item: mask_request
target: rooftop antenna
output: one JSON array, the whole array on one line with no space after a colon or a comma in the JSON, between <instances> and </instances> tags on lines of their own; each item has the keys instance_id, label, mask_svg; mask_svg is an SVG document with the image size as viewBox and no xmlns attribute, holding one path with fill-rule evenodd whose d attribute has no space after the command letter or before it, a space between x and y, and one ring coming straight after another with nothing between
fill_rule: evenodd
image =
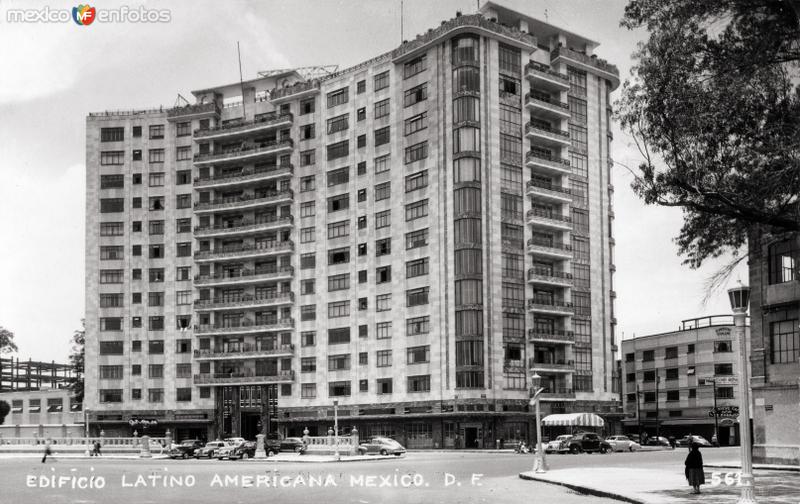
<instances>
[{"instance_id":1,"label":"rooftop antenna","mask_svg":"<svg viewBox=\"0 0 800 504\"><path fill-rule=\"evenodd\" d=\"M400 17L401 25L401 46L404 40L404 4L403 0L400 1L401 7Z\"/></svg>"},{"instance_id":2,"label":"rooftop antenna","mask_svg":"<svg viewBox=\"0 0 800 504\"><path fill-rule=\"evenodd\" d=\"M544 12L546 23L550 24L549 23L549 15L548 10L549 9L545 8Z\"/></svg>"},{"instance_id":3,"label":"rooftop antenna","mask_svg":"<svg viewBox=\"0 0 800 504\"><path fill-rule=\"evenodd\" d=\"M241 57L239 41L237 41L237 51L239 67L240 79L240 84L242 96L243 118L247 117L246 116L245 102L246 102L243 82L243 78L241 61Z\"/></svg>"}]
</instances>

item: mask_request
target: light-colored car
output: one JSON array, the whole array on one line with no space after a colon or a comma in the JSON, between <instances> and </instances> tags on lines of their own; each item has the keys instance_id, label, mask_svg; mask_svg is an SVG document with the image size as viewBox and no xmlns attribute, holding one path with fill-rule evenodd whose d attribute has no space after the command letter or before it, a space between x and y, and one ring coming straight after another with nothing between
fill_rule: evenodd
<instances>
[{"instance_id":1,"label":"light-colored car","mask_svg":"<svg viewBox=\"0 0 800 504\"><path fill-rule=\"evenodd\" d=\"M626 436L624 435L614 435L606 438L606 442L608 442L611 446L613 451L629 451L633 452L641 449L640 445Z\"/></svg>"},{"instance_id":2,"label":"light-colored car","mask_svg":"<svg viewBox=\"0 0 800 504\"><path fill-rule=\"evenodd\" d=\"M199 459L200 458L213 458L216 456L216 452L221 449L230 445L227 442L219 440L215 440L207 443L204 447L196 449L194 452L194 457Z\"/></svg>"},{"instance_id":3,"label":"light-colored car","mask_svg":"<svg viewBox=\"0 0 800 504\"><path fill-rule=\"evenodd\" d=\"M368 441L360 444L357 451L362 455L371 454L389 455L391 454L399 456L405 453L406 449L399 443L391 438L381 437L374 437Z\"/></svg>"},{"instance_id":4,"label":"light-colored car","mask_svg":"<svg viewBox=\"0 0 800 504\"><path fill-rule=\"evenodd\" d=\"M231 458L233 453L235 449L245 444L246 440L240 437L236 437L232 438L227 438L223 440L227 445L216 450L214 455L216 458L221 460L227 458Z\"/></svg>"},{"instance_id":5,"label":"light-colored car","mask_svg":"<svg viewBox=\"0 0 800 504\"><path fill-rule=\"evenodd\" d=\"M713 445L708 440L701 436L697 435L688 435L676 441L678 446L687 447L691 446L692 443L696 443L702 447L709 447Z\"/></svg>"},{"instance_id":6,"label":"light-colored car","mask_svg":"<svg viewBox=\"0 0 800 504\"><path fill-rule=\"evenodd\" d=\"M568 451L569 449L567 442L572 436L572 435L567 434L559 436L555 439L548 442L545 447L545 453L563 453Z\"/></svg>"}]
</instances>

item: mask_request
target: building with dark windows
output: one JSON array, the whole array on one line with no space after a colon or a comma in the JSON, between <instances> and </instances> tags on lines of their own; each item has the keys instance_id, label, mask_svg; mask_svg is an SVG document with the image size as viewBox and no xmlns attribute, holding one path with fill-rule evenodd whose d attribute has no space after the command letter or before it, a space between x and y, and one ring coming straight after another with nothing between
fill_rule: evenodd
<instances>
[{"instance_id":1,"label":"building with dark windows","mask_svg":"<svg viewBox=\"0 0 800 504\"><path fill-rule=\"evenodd\" d=\"M754 433L753 458L755 462L800 465L800 429L796 421L800 414L800 288L800 235L774 235L755 229L749 240L750 288L750 312L752 321L751 384L752 388Z\"/></svg>"},{"instance_id":2,"label":"building with dark windows","mask_svg":"<svg viewBox=\"0 0 800 504\"><path fill-rule=\"evenodd\" d=\"M733 315L717 315L684 320L676 331L638 337L622 341L621 383L623 406L626 416L623 424L627 433L679 438L691 434L703 436L710 442L716 433L720 446L739 444L738 385L739 346L734 337ZM749 337L750 327L746 326L745 333Z\"/></svg>"},{"instance_id":3,"label":"building with dark windows","mask_svg":"<svg viewBox=\"0 0 800 504\"><path fill-rule=\"evenodd\" d=\"M389 52L336 72L264 72L255 80L193 92L197 103L168 110L91 114L87 120L87 398L92 424L124 430L130 416L151 418L183 435L254 437L260 431L321 434L332 425L335 405L341 426L357 426L363 435L391 435L412 448L491 446L497 440L533 439L528 385L534 371L544 378L543 413L594 412L604 416L613 432L621 419L619 396L613 384L616 362L613 274L610 94L619 84L617 69L594 54L596 42L489 2L476 14L458 16Z\"/></svg>"}]
</instances>

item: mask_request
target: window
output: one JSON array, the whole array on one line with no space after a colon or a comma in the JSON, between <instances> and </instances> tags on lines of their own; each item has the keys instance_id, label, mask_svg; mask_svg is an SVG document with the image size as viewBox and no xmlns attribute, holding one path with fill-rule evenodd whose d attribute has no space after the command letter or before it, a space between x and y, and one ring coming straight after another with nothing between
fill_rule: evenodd
<instances>
[{"instance_id":1,"label":"window","mask_svg":"<svg viewBox=\"0 0 800 504\"><path fill-rule=\"evenodd\" d=\"M586 96L586 84L587 76L586 72L578 70L572 67L568 67L567 72L570 84L570 94L581 96Z\"/></svg>"},{"instance_id":2,"label":"window","mask_svg":"<svg viewBox=\"0 0 800 504\"><path fill-rule=\"evenodd\" d=\"M390 339L392 335L391 329L393 324L390 322L382 322L376 324L376 339Z\"/></svg>"},{"instance_id":3,"label":"window","mask_svg":"<svg viewBox=\"0 0 800 504\"><path fill-rule=\"evenodd\" d=\"M185 290L187 291L176 291L176 305L187 305L191 304L192 300L192 291Z\"/></svg>"},{"instance_id":4,"label":"window","mask_svg":"<svg viewBox=\"0 0 800 504\"><path fill-rule=\"evenodd\" d=\"M404 79L411 77L418 74L426 69L426 54L424 54L404 64Z\"/></svg>"},{"instance_id":5,"label":"window","mask_svg":"<svg viewBox=\"0 0 800 504\"><path fill-rule=\"evenodd\" d=\"M300 269L314 269L316 266L315 253L308 253L304 254L301 254L300 259Z\"/></svg>"},{"instance_id":6,"label":"window","mask_svg":"<svg viewBox=\"0 0 800 504\"><path fill-rule=\"evenodd\" d=\"M368 326L364 324L365 325L359 325L358 330L359 334L359 338L367 338L368 336Z\"/></svg>"},{"instance_id":7,"label":"window","mask_svg":"<svg viewBox=\"0 0 800 504\"><path fill-rule=\"evenodd\" d=\"M115 213L124 211L124 198L104 198L100 200L100 213Z\"/></svg>"},{"instance_id":8,"label":"window","mask_svg":"<svg viewBox=\"0 0 800 504\"><path fill-rule=\"evenodd\" d=\"M188 160L192 160L192 152L190 146L181 146L176 149L176 161Z\"/></svg>"},{"instance_id":9,"label":"window","mask_svg":"<svg viewBox=\"0 0 800 504\"><path fill-rule=\"evenodd\" d=\"M411 117L405 120L404 125L404 131L406 136L417 132L427 128L427 112L422 112L422 113Z\"/></svg>"},{"instance_id":10,"label":"window","mask_svg":"<svg viewBox=\"0 0 800 504\"><path fill-rule=\"evenodd\" d=\"M404 107L408 107L427 99L427 83L424 83L407 90L404 93Z\"/></svg>"},{"instance_id":11,"label":"window","mask_svg":"<svg viewBox=\"0 0 800 504\"><path fill-rule=\"evenodd\" d=\"M717 353L721 352L724 353L733 352L731 341L725 340L719 341L714 341L714 352Z\"/></svg>"},{"instance_id":12,"label":"window","mask_svg":"<svg viewBox=\"0 0 800 504\"><path fill-rule=\"evenodd\" d=\"M419 172L409 175L405 177L405 188L406 192L408 192L427 187L428 183L428 170L424 170Z\"/></svg>"},{"instance_id":13,"label":"window","mask_svg":"<svg viewBox=\"0 0 800 504\"><path fill-rule=\"evenodd\" d=\"M302 383L301 386L301 398L306 399L316 398L316 383Z\"/></svg>"},{"instance_id":14,"label":"window","mask_svg":"<svg viewBox=\"0 0 800 504\"><path fill-rule=\"evenodd\" d=\"M100 365L100 379L104 379L121 380L123 377L123 365Z\"/></svg>"},{"instance_id":15,"label":"window","mask_svg":"<svg viewBox=\"0 0 800 504\"><path fill-rule=\"evenodd\" d=\"M424 345L426 346L411 347L407 349L407 364L411 364L426 363L430 361L430 345Z\"/></svg>"},{"instance_id":16,"label":"window","mask_svg":"<svg viewBox=\"0 0 800 504\"><path fill-rule=\"evenodd\" d=\"M696 389L689 389L688 394L688 398L693 399L691 398L696 398Z\"/></svg>"},{"instance_id":17,"label":"window","mask_svg":"<svg viewBox=\"0 0 800 504\"><path fill-rule=\"evenodd\" d=\"M164 388L154 388L152 389L148 389L148 401L154 403L162 403L164 400Z\"/></svg>"},{"instance_id":18,"label":"window","mask_svg":"<svg viewBox=\"0 0 800 504\"><path fill-rule=\"evenodd\" d=\"M627 373L626 376L626 381L629 382L635 382L636 380L636 373Z\"/></svg>"},{"instance_id":19,"label":"window","mask_svg":"<svg viewBox=\"0 0 800 504\"><path fill-rule=\"evenodd\" d=\"M381 257L379 256L387 255L391 253L391 238L384 238L386 239L376 240L376 257Z\"/></svg>"},{"instance_id":20,"label":"window","mask_svg":"<svg viewBox=\"0 0 800 504\"><path fill-rule=\"evenodd\" d=\"M132 160L135 161L141 161L142 159L142 150L140 149L136 149L132 151ZM135 181L134 183L141 183L141 177L139 174L139 178L138 182Z\"/></svg>"},{"instance_id":21,"label":"window","mask_svg":"<svg viewBox=\"0 0 800 504\"><path fill-rule=\"evenodd\" d=\"M305 202L300 204L300 217L313 217L315 214L315 202L313 201Z\"/></svg>"},{"instance_id":22,"label":"window","mask_svg":"<svg viewBox=\"0 0 800 504\"><path fill-rule=\"evenodd\" d=\"M154 211L164 210L164 196L160 196L156 197L149 197L149 210Z\"/></svg>"},{"instance_id":23,"label":"window","mask_svg":"<svg viewBox=\"0 0 800 504\"><path fill-rule=\"evenodd\" d=\"M332 355L328 356L328 371L349 370L350 368L350 354L340 354L336 355Z\"/></svg>"},{"instance_id":24,"label":"window","mask_svg":"<svg viewBox=\"0 0 800 504\"><path fill-rule=\"evenodd\" d=\"M345 140L327 146L327 160L332 160L348 156L349 154L349 142Z\"/></svg>"},{"instance_id":25,"label":"window","mask_svg":"<svg viewBox=\"0 0 800 504\"><path fill-rule=\"evenodd\" d=\"M376 367L388 367L392 366L392 350L382 350L376 352Z\"/></svg>"},{"instance_id":26,"label":"window","mask_svg":"<svg viewBox=\"0 0 800 504\"><path fill-rule=\"evenodd\" d=\"M359 189L357 193L357 200L358 202L362 202L366 201L367 197L367 193L366 189Z\"/></svg>"},{"instance_id":27,"label":"window","mask_svg":"<svg viewBox=\"0 0 800 504\"><path fill-rule=\"evenodd\" d=\"M346 131L349 127L349 114L344 114L339 116L334 117L327 120L327 133L332 134L341 131Z\"/></svg>"},{"instance_id":28,"label":"window","mask_svg":"<svg viewBox=\"0 0 800 504\"><path fill-rule=\"evenodd\" d=\"M121 307L124 305L123 298L123 294L119 293L120 294L101 294L99 299L101 308Z\"/></svg>"},{"instance_id":29,"label":"window","mask_svg":"<svg viewBox=\"0 0 800 504\"><path fill-rule=\"evenodd\" d=\"M367 227L367 217L365 216L359 216L357 220L357 225L359 230L368 228ZM359 249L359 255L364 255L360 253L362 249ZM365 246L367 245L365 244L360 244Z\"/></svg>"},{"instance_id":30,"label":"window","mask_svg":"<svg viewBox=\"0 0 800 504\"><path fill-rule=\"evenodd\" d=\"M192 182L191 174L191 170L180 170L176 172L176 185L182 185L191 184Z\"/></svg>"},{"instance_id":31,"label":"window","mask_svg":"<svg viewBox=\"0 0 800 504\"><path fill-rule=\"evenodd\" d=\"M191 339L180 339L176 341L176 354L191 353Z\"/></svg>"},{"instance_id":32,"label":"window","mask_svg":"<svg viewBox=\"0 0 800 504\"><path fill-rule=\"evenodd\" d=\"M149 125L149 139L164 139L164 125Z\"/></svg>"},{"instance_id":33,"label":"window","mask_svg":"<svg viewBox=\"0 0 800 504\"><path fill-rule=\"evenodd\" d=\"M453 123L456 124L466 122L472 122L476 123L480 121L480 102L478 98L470 96L463 96L455 99L453 103ZM517 124L515 131L521 131L520 124ZM520 115L519 121L521 124L521 112L517 109L517 114Z\"/></svg>"},{"instance_id":34,"label":"window","mask_svg":"<svg viewBox=\"0 0 800 504\"><path fill-rule=\"evenodd\" d=\"M390 198L391 194L390 182L387 182L376 185L374 190L375 192L375 202Z\"/></svg>"},{"instance_id":35,"label":"window","mask_svg":"<svg viewBox=\"0 0 800 504\"><path fill-rule=\"evenodd\" d=\"M187 281L191 280L191 267L176 267L176 281Z\"/></svg>"},{"instance_id":36,"label":"window","mask_svg":"<svg viewBox=\"0 0 800 504\"><path fill-rule=\"evenodd\" d=\"M586 127L575 124L570 123L569 127L569 131L571 143L573 147L584 149L588 149L588 133Z\"/></svg>"},{"instance_id":37,"label":"window","mask_svg":"<svg viewBox=\"0 0 800 504\"><path fill-rule=\"evenodd\" d=\"M113 165L122 165L124 161L124 151L101 151L100 164L104 166Z\"/></svg>"},{"instance_id":38,"label":"window","mask_svg":"<svg viewBox=\"0 0 800 504\"><path fill-rule=\"evenodd\" d=\"M100 260L120 260L124 258L124 247L120 246L100 246Z\"/></svg>"},{"instance_id":39,"label":"window","mask_svg":"<svg viewBox=\"0 0 800 504\"><path fill-rule=\"evenodd\" d=\"M149 149L149 155L148 159L149 163L164 163L165 159L165 153L164 149Z\"/></svg>"},{"instance_id":40,"label":"window","mask_svg":"<svg viewBox=\"0 0 800 504\"><path fill-rule=\"evenodd\" d=\"M384 378L382 379L377 379L376 384L377 382L377 394L392 394L392 378Z\"/></svg>"},{"instance_id":41,"label":"window","mask_svg":"<svg viewBox=\"0 0 800 504\"><path fill-rule=\"evenodd\" d=\"M647 350L643 352L642 362L646 362L653 361L654 359L654 350Z\"/></svg>"},{"instance_id":42,"label":"window","mask_svg":"<svg viewBox=\"0 0 800 504\"><path fill-rule=\"evenodd\" d=\"M335 382L329 382L329 397L345 396L349 396L351 393L351 383L348 381L339 381Z\"/></svg>"},{"instance_id":43,"label":"window","mask_svg":"<svg viewBox=\"0 0 800 504\"><path fill-rule=\"evenodd\" d=\"M305 305L300 307L301 317L301 321L305 321L316 320L316 305Z\"/></svg>"},{"instance_id":44,"label":"window","mask_svg":"<svg viewBox=\"0 0 800 504\"><path fill-rule=\"evenodd\" d=\"M428 200L424 199L413 203L407 204L405 208L405 215L406 221L414 220L428 215Z\"/></svg>"},{"instance_id":45,"label":"window","mask_svg":"<svg viewBox=\"0 0 800 504\"><path fill-rule=\"evenodd\" d=\"M309 243L315 241L315 227L307 227L305 228L301 228L300 233L300 243Z\"/></svg>"},{"instance_id":46,"label":"window","mask_svg":"<svg viewBox=\"0 0 800 504\"><path fill-rule=\"evenodd\" d=\"M309 295L315 293L315 279L308 279L306 280L301 280L301 295Z\"/></svg>"},{"instance_id":47,"label":"window","mask_svg":"<svg viewBox=\"0 0 800 504\"><path fill-rule=\"evenodd\" d=\"M366 80L361 80L357 82L357 94L361 94L365 93L366 89Z\"/></svg>"},{"instance_id":48,"label":"window","mask_svg":"<svg viewBox=\"0 0 800 504\"><path fill-rule=\"evenodd\" d=\"M350 327L344 327L342 328L336 328L328 330L328 345L337 344L345 344L350 342Z\"/></svg>"},{"instance_id":49,"label":"window","mask_svg":"<svg viewBox=\"0 0 800 504\"><path fill-rule=\"evenodd\" d=\"M388 98L383 100L376 102L374 106L374 118L378 119L389 115L390 111L390 101ZM388 128L387 133L388 135Z\"/></svg>"},{"instance_id":50,"label":"window","mask_svg":"<svg viewBox=\"0 0 800 504\"><path fill-rule=\"evenodd\" d=\"M164 306L164 292L148 292L148 306Z\"/></svg>"},{"instance_id":51,"label":"window","mask_svg":"<svg viewBox=\"0 0 800 504\"><path fill-rule=\"evenodd\" d=\"M362 107L362 108L357 109L357 121L362 121L366 119L366 107Z\"/></svg>"},{"instance_id":52,"label":"window","mask_svg":"<svg viewBox=\"0 0 800 504\"><path fill-rule=\"evenodd\" d=\"M317 367L316 364L316 357L305 357L301 359L301 373L307 373L316 372Z\"/></svg>"},{"instance_id":53,"label":"window","mask_svg":"<svg viewBox=\"0 0 800 504\"><path fill-rule=\"evenodd\" d=\"M307 166L315 164L315 150L309 150L300 152L300 166Z\"/></svg>"},{"instance_id":54,"label":"window","mask_svg":"<svg viewBox=\"0 0 800 504\"><path fill-rule=\"evenodd\" d=\"M428 245L428 228L423 229L407 233L406 236L406 250Z\"/></svg>"},{"instance_id":55,"label":"window","mask_svg":"<svg viewBox=\"0 0 800 504\"><path fill-rule=\"evenodd\" d=\"M666 400L669 401L679 401L680 399L680 394L679 390L668 390L666 393Z\"/></svg>"},{"instance_id":56,"label":"window","mask_svg":"<svg viewBox=\"0 0 800 504\"><path fill-rule=\"evenodd\" d=\"M404 154L405 163L408 164L428 157L428 142L424 141L417 144L410 146L405 149L405 156Z\"/></svg>"},{"instance_id":57,"label":"window","mask_svg":"<svg viewBox=\"0 0 800 504\"><path fill-rule=\"evenodd\" d=\"M389 87L389 72L388 70L378 74L374 78L374 90L376 92Z\"/></svg>"},{"instance_id":58,"label":"window","mask_svg":"<svg viewBox=\"0 0 800 504\"><path fill-rule=\"evenodd\" d=\"M358 310L360 311L364 311L368 309L368 301L366 297L360 297L362 298L358 298Z\"/></svg>"},{"instance_id":59,"label":"window","mask_svg":"<svg viewBox=\"0 0 800 504\"><path fill-rule=\"evenodd\" d=\"M349 299L344 301L340 301L332 302L328 303L328 317L329 319L333 318L346 317L350 315L350 303Z\"/></svg>"},{"instance_id":60,"label":"window","mask_svg":"<svg viewBox=\"0 0 800 504\"><path fill-rule=\"evenodd\" d=\"M406 278L411 278L419 276L426 275L429 273L429 258L425 258L409 261L406 264Z\"/></svg>"},{"instance_id":61,"label":"window","mask_svg":"<svg viewBox=\"0 0 800 504\"><path fill-rule=\"evenodd\" d=\"M693 344L689 344L687 347L687 354L694 354L695 352L695 345Z\"/></svg>"},{"instance_id":62,"label":"window","mask_svg":"<svg viewBox=\"0 0 800 504\"><path fill-rule=\"evenodd\" d=\"M411 393L416 392L430 392L430 375L419 375L417 376L411 376L407 377L407 392Z\"/></svg>"},{"instance_id":63,"label":"window","mask_svg":"<svg viewBox=\"0 0 800 504\"><path fill-rule=\"evenodd\" d=\"M158 258L164 258L164 245L162 244L149 245L149 258L153 259Z\"/></svg>"},{"instance_id":64,"label":"window","mask_svg":"<svg viewBox=\"0 0 800 504\"><path fill-rule=\"evenodd\" d=\"M342 221L328 224L328 239L332 239L349 236L349 221Z\"/></svg>"},{"instance_id":65,"label":"window","mask_svg":"<svg viewBox=\"0 0 800 504\"><path fill-rule=\"evenodd\" d=\"M328 212L330 213L342 210L349 208L349 194L346 193L341 195L335 196L328 198Z\"/></svg>"},{"instance_id":66,"label":"window","mask_svg":"<svg viewBox=\"0 0 800 504\"><path fill-rule=\"evenodd\" d=\"M306 99L300 101L300 114L298 115L303 115L315 112L315 98L310 98Z\"/></svg>"},{"instance_id":67,"label":"window","mask_svg":"<svg viewBox=\"0 0 800 504\"><path fill-rule=\"evenodd\" d=\"M390 158L388 154L386 155L375 158L374 162L375 164L375 172L376 174L384 172L390 170Z\"/></svg>"},{"instance_id":68,"label":"window","mask_svg":"<svg viewBox=\"0 0 800 504\"><path fill-rule=\"evenodd\" d=\"M424 288L411 289L406 291L407 305L409 307L417 306L421 305L428 304L429 287L422 287Z\"/></svg>"},{"instance_id":69,"label":"window","mask_svg":"<svg viewBox=\"0 0 800 504\"><path fill-rule=\"evenodd\" d=\"M328 265L344 264L349 263L350 259L350 250L348 246L344 248L334 249L328 251Z\"/></svg>"},{"instance_id":70,"label":"window","mask_svg":"<svg viewBox=\"0 0 800 504\"><path fill-rule=\"evenodd\" d=\"M380 229L391 225L391 210L386 210L381 212L377 212L375 215L375 228Z\"/></svg>"},{"instance_id":71,"label":"window","mask_svg":"<svg viewBox=\"0 0 800 504\"><path fill-rule=\"evenodd\" d=\"M122 403L122 389L100 389L99 392L100 399L99 400L100 403Z\"/></svg>"},{"instance_id":72,"label":"window","mask_svg":"<svg viewBox=\"0 0 800 504\"><path fill-rule=\"evenodd\" d=\"M390 128L391 127L387 126L382 128L376 129L374 133L375 143L375 147L389 143L390 139Z\"/></svg>"},{"instance_id":73,"label":"window","mask_svg":"<svg viewBox=\"0 0 800 504\"><path fill-rule=\"evenodd\" d=\"M100 274L99 283L103 284L116 283L123 283L123 270L100 270Z\"/></svg>"},{"instance_id":74,"label":"window","mask_svg":"<svg viewBox=\"0 0 800 504\"><path fill-rule=\"evenodd\" d=\"M582 99L572 96L568 99L570 115L570 121L581 124L587 124L587 104L586 100Z\"/></svg>"},{"instance_id":75,"label":"window","mask_svg":"<svg viewBox=\"0 0 800 504\"><path fill-rule=\"evenodd\" d=\"M776 364L791 363L800 361L800 332L798 329L798 319L790 319L782 321L772 322L769 325L770 335L771 363Z\"/></svg>"},{"instance_id":76,"label":"window","mask_svg":"<svg viewBox=\"0 0 800 504\"><path fill-rule=\"evenodd\" d=\"M388 311L392 309L391 302L391 293L387 294L376 295L376 312Z\"/></svg>"},{"instance_id":77,"label":"window","mask_svg":"<svg viewBox=\"0 0 800 504\"><path fill-rule=\"evenodd\" d=\"M428 334L430 330L430 316L423 316L421 317L411 318L406 320L406 335L411 336L424 334Z\"/></svg>"},{"instance_id":78,"label":"window","mask_svg":"<svg viewBox=\"0 0 800 504\"><path fill-rule=\"evenodd\" d=\"M509 73L515 75L521 74L521 53L519 49L500 44L498 54L500 71Z\"/></svg>"},{"instance_id":79,"label":"window","mask_svg":"<svg viewBox=\"0 0 800 504\"><path fill-rule=\"evenodd\" d=\"M733 375L733 363L723 363L721 364L714 364L714 374L719 375L728 376Z\"/></svg>"},{"instance_id":80,"label":"window","mask_svg":"<svg viewBox=\"0 0 800 504\"><path fill-rule=\"evenodd\" d=\"M670 380L677 380L679 377L679 368L667 368L666 370L666 374L665 379L669 381Z\"/></svg>"},{"instance_id":81,"label":"window","mask_svg":"<svg viewBox=\"0 0 800 504\"><path fill-rule=\"evenodd\" d=\"M769 284L776 284L790 282L800 279L800 247L798 247L796 239L790 239L770 245L768 249L768 270Z\"/></svg>"},{"instance_id":82,"label":"window","mask_svg":"<svg viewBox=\"0 0 800 504\"><path fill-rule=\"evenodd\" d=\"M163 364L150 364L148 367L148 378L163 378L164 374L163 373Z\"/></svg>"},{"instance_id":83,"label":"window","mask_svg":"<svg viewBox=\"0 0 800 504\"><path fill-rule=\"evenodd\" d=\"M101 142L105 142L124 141L124 127L112 127L110 128L101 128Z\"/></svg>"},{"instance_id":84,"label":"window","mask_svg":"<svg viewBox=\"0 0 800 504\"><path fill-rule=\"evenodd\" d=\"M643 381L646 382L655 382L656 380L656 372L655 370L651 370L649 371L645 371L643 374Z\"/></svg>"},{"instance_id":85,"label":"window","mask_svg":"<svg viewBox=\"0 0 800 504\"><path fill-rule=\"evenodd\" d=\"M121 222L101 222L100 225L100 236L122 236L124 232L124 224Z\"/></svg>"},{"instance_id":86,"label":"window","mask_svg":"<svg viewBox=\"0 0 800 504\"><path fill-rule=\"evenodd\" d=\"M124 175L101 175L100 182L100 189L119 188L124 188Z\"/></svg>"},{"instance_id":87,"label":"window","mask_svg":"<svg viewBox=\"0 0 800 504\"><path fill-rule=\"evenodd\" d=\"M307 347L310 346L315 346L315 331L306 331L301 333L301 346Z\"/></svg>"},{"instance_id":88,"label":"window","mask_svg":"<svg viewBox=\"0 0 800 504\"><path fill-rule=\"evenodd\" d=\"M192 198L191 194L177 194L176 197L176 208L181 209L190 208L192 205Z\"/></svg>"},{"instance_id":89,"label":"window","mask_svg":"<svg viewBox=\"0 0 800 504\"><path fill-rule=\"evenodd\" d=\"M348 183L349 179L349 167L345 167L327 172L327 184L329 188L336 185Z\"/></svg>"},{"instance_id":90,"label":"window","mask_svg":"<svg viewBox=\"0 0 800 504\"><path fill-rule=\"evenodd\" d=\"M716 398L721 399L734 399L734 387L716 387Z\"/></svg>"},{"instance_id":91,"label":"window","mask_svg":"<svg viewBox=\"0 0 800 504\"><path fill-rule=\"evenodd\" d=\"M311 176L302 177L300 180L300 192L314 191L315 187L315 176L311 175Z\"/></svg>"},{"instance_id":92,"label":"window","mask_svg":"<svg viewBox=\"0 0 800 504\"><path fill-rule=\"evenodd\" d=\"M345 87L327 94L327 108L331 108L348 102L349 98L348 88Z\"/></svg>"},{"instance_id":93,"label":"window","mask_svg":"<svg viewBox=\"0 0 800 504\"><path fill-rule=\"evenodd\" d=\"M164 340L149 340L148 343L148 353L152 355L159 354L164 354Z\"/></svg>"}]
</instances>

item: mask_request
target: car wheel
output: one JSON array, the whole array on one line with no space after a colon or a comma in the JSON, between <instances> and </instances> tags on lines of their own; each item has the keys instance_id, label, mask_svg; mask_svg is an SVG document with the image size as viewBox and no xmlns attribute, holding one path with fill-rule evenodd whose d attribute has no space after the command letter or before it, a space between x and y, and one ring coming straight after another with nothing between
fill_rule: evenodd
<instances>
[{"instance_id":1,"label":"car wheel","mask_svg":"<svg viewBox=\"0 0 800 504\"><path fill-rule=\"evenodd\" d=\"M387 450L383 449L380 452L380 454L384 456L388 455L388 454Z\"/></svg>"},{"instance_id":2,"label":"car wheel","mask_svg":"<svg viewBox=\"0 0 800 504\"><path fill-rule=\"evenodd\" d=\"M636 451L635 450L633 446L634 445L630 445L629 447L629 451L632 452Z\"/></svg>"},{"instance_id":3,"label":"car wheel","mask_svg":"<svg viewBox=\"0 0 800 504\"><path fill-rule=\"evenodd\" d=\"M275 453L271 448L268 452L268 457L272 457L276 454Z\"/></svg>"},{"instance_id":4,"label":"car wheel","mask_svg":"<svg viewBox=\"0 0 800 504\"><path fill-rule=\"evenodd\" d=\"M249 454L247 452L243 452L245 453L242 453L241 458L243 460L247 460L249 458Z\"/></svg>"},{"instance_id":5,"label":"car wheel","mask_svg":"<svg viewBox=\"0 0 800 504\"><path fill-rule=\"evenodd\" d=\"M182 457L184 460L187 459L188 459L188 454L186 453L184 453Z\"/></svg>"},{"instance_id":6,"label":"car wheel","mask_svg":"<svg viewBox=\"0 0 800 504\"><path fill-rule=\"evenodd\" d=\"M606 447L602 446L601 445L600 452L602 454L606 454L608 450L607 449Z\"/></svg>"},{"instance_id":7,"label":"car wheel","mask_svg":"<svg viewBox=\"0 0 800 504\"><path fill-rule=\"evenodd\" d=\"M569 448L569 452L572 454L579 454L580 452L580 448L577 446L572 446Z\"/></svg>"},{"instance_id":8,"label":"car wheel","mask_svg":"<svg viewBox=\"0 0 800 504\"><path fill-rule=\"evenodd\" d=\"M294 452L296 453L298 453L302 452L302 446L297 446L294 448Z\"/></svg>"}]
</instances>

